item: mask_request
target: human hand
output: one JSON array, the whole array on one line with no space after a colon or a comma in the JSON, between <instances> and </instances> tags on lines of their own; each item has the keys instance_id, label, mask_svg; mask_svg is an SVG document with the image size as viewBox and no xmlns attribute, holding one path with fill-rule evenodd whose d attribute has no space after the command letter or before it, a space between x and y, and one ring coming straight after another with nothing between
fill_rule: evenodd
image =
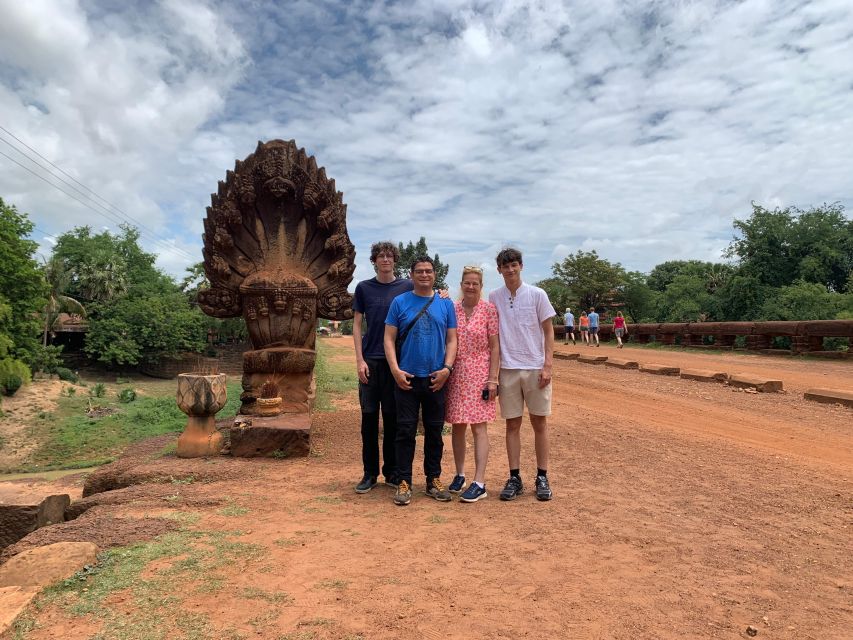
<instances>
[{"instance_id":1,"label":"human hand","mask_svg":"<svg viewBox=\"0 0 853 640\"><path fill-rule=\"evenodd\" d=\"M398 368L397 370L393 372L395 380L400 388L404 390L411 390L412 386L411 384L412 374L404 371Z\"/></svg>"},{"instance_id":2,"label":"human hand","mask_svg":"<svg viewBox=\"0 0 853 640\"><path fill-rule=\"evenodd\" d=\"M492 382L487 382L487 388L489 393L488 402L492 402L496 399L497 395L497 391L498 385Z\"/></svg>"},{"instance_id":3,"label":"human hand","mask_svg":"<svg viewBox=\"0 0 853 640\"><path fill-rule=\"evenodd\" d=\"M359 360L361 361L357 361L357 373L359 381L363 384L368 384L369 376L369 368L367 364L364 360Z\"/></svg>"},{"instance_id":4,"label":"human hand","mask_svg":"<svg viewBox=\"0 0 853 640\"><path fill-rule=\"evenodd\" d=\"M551 383L552 377L552 365L545 365L541 371L540 371L538 387L541 389L547 387Z\"/></svg>"},{"instance_id":5,"label":"human hand","mask_svg":"<svg viewBox=\"0 0 853 640\"><path fill-rule=\"evenodd\" d=\"M447 289L439 289L438 291L440 299L446 299L450 297L449 290Z\"/></svg>"},{"instance_id":6,"label":"human hand","mask_svg":"<svg viewBox=\"0 0 853 640\"><path fill-rule=\"evenodd\" d=\"M442 388L450 376L450 370L443 368L430 374L430 378L432 382L430 386L430 391L436 392Z\"/></svg>"}]
</instances>

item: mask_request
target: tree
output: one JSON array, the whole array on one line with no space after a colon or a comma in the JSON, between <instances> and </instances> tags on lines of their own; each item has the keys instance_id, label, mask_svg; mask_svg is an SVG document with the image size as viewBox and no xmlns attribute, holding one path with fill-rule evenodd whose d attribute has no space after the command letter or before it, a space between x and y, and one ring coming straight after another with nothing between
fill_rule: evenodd
<instances>
[{"instance_id":1,"label":"tree","mask_svg":"<svg viewBox=\"0 0 853 640\"><path fill-rule=\"evenodd\" d=\"M647 281L648 286L653 290L661 292L665 291L668 285L678 276L685 276L703 279L706 284L706 289L713 294L718 288L722 287L735 270L733 266L729 264L707 262L698 260L676 260L665 262L655 266L649 274Z\"/></svg>"},{"instance_id":2,"label":"tree","mask_svg":"<svg viewBox=\"0 0 853 640\"><path fill-rule=\"evenodd\" d=\"M556 277L551 277L535 283L535 285L543 289L546 293L551 303L558 312L555 317L554 322L562 323L563 316L565 308L573 308L577 306L577 301L572 297L572 293L562 280Z\"/></svg>"},{"instance_id":3,"label":"tree","mask_svg":"<svg viewBox=\"0 0 853 640\"><path fill-rule=\"evenodd\" d=\"M753 202L753 212L747 220L735 220L734 224L737 234L727 249L727 255L738 259L743 275L754 277L763 285L779 288L791 285L797 280L819 284L834 292L842 292L853 268L853 222L845 217L843 207L839 204L824 205L805 210L796 207L768 210Z\"/></svg>"},{"instance_id":4,"label":"tree","mask_svg":"<svg viewBox=\"0 0 853 640\"><path fill-rule=\"evenodd\" d=\"M86 312L83 306L80 302L64 293L68 288L71 276L62 260L53 255L50 260L46 261L43 268L43 272L48 288L47 302L42 313L44 322L43 329L42 346L47 347L48 339L53 330L61 312L65 312L85 316Z\"/></svg>"},{"instance_id":5,"label":"tree","mask_svg":"<svg viewBox=\"0 0 853 640\"><path fill-rule=\"evenodd\" d=\"M707 282L704 278L693 275L678 275L669 283L664 292L660 295L658 317L659 321L670 322L705 321L717 319L718 313L717 302L714 296L708 291Z\"/></svg>"},{"instance_id":6,"label":"tree","mask_svg":"<svg viewBox=\"0 0 853 640\"><path fill-rule=\"evenodd\" d=\"M412 262L416 257L423 256L430 256L425 238L422 236L415 245L410 241L405 248L401 241L398 246L400 254L400 259L395 265L395 276L404 278L409 277ZM449 266L442 263L437 252L433 257L436 278L435 287L441 289L447 289L446 277L449 270Z\"/></svg>"},{"instance_id":7,"label":"tree","mask_svg":"<svg viewBox=\"0 0 853 640\"><path fill-rule=\"evenodd\" d=\"M625 281L625 272L621 265L611 263L607 260L598 257L597 252L594 250L590 252L579 251L566 257L562 263L554 263L552 270L555 278L559 279L571 293L571 298L579 303L579 309L587 309L593 306L597 307L610 300L618 294L617 290Z\"/></svg>"},{"instance_id":8,"label":"tree","mask_svg":"<svg viewBox=\"0 0 853 640\"><path fill-rule=\"evenodd\" d=\"M633 271L625 273L625 280L619 288L620 298L624 305L627 315L631 322L638 323L653 320L659 294L647 285L647 276L640 272Z\"/></svg>"},{"instance_id":9,"label":"tree","mask_svg":"<svg viewBox=\"0 0 853 640\"><path fill-rule=\"evenodd\" d=\"M0 312L0 342L9 354L28 362L39 349L38 337L41 332L38 317L46 302L47 286L34 256L38 244L27 238L34 228L27 215L18 212L14 205L7 205L0 197Z\"/></svg>"},{"instance_id":10,"label":"tree","mask_svg":"<svg viewBox=\"0 0 853 640\"><path fill-rule=\"evenodd\" d=\"M825 286L800 280L788 286L778 288L766 299L760 311L760 318L766 320L810 320L833 319L853 306L853 295L836 294L828 290Z\"/></svg>"}]
</instances>

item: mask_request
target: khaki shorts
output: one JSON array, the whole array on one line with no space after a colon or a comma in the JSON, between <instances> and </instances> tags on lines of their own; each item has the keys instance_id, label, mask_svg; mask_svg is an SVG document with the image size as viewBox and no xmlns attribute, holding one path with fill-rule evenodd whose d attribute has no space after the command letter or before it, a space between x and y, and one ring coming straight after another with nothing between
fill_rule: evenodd
<instances>
[{"instance_id":1,"label":"khaki shorts","mask_svg":"<svg viewBox=\"0 0 853 640\"><path fill-rule=\"evenodd\" d=\"M539 389L539 382L540 370L500 369L500 387L499 398L502 417L506 419L522 417L525 403L530 414L540 416L549 416L551 412L551 390L553 386L549 383L545 388Z\"/></svg>"}]
</instances>

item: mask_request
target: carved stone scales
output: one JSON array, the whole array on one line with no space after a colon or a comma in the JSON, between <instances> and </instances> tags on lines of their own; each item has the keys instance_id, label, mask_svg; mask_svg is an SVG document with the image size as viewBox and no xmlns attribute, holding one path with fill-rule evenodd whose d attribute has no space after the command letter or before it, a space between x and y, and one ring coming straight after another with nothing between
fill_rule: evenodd
<instances>
[{"instance_id":1,"label":"carved stone scales","mask_svg":"<svg viewBox=\"0 0 853 640\"><path fill-rule=\"evenodd\" d=\"M264 382L274 384L282 401L282 413L308 413L313 395L312 373L315 362L315 342L317 317L340 321L352 317L351 297L347 290L354 271L354 248L348 237L342 195L313 158L292 141L274 140L259 144L253 154L235 164L211 199L204 225L204 267L211 286L199 294L199 305L206 314L220 318L244 316L253 349L244 354L240 414L254 416Z\"/></svg>"}]
</instances>

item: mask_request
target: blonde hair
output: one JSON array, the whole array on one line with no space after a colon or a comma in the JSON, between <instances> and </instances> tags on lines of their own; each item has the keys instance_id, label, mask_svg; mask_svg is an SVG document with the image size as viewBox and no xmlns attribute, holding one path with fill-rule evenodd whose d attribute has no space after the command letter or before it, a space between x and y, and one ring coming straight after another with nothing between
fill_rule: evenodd
<instances>
[{"instance_id":1,"label":"blonde hair","mask_svg":"<svg viewBox=\"0 0 853 640\"><path fill-rule=\"evenodd\" d=\"M483 271L482 267L469 265L463 267L460 282L464 279L465 275L472 273L476 274L478 276L481 287L483 286Z\"/></svg>"}]
</instances>

